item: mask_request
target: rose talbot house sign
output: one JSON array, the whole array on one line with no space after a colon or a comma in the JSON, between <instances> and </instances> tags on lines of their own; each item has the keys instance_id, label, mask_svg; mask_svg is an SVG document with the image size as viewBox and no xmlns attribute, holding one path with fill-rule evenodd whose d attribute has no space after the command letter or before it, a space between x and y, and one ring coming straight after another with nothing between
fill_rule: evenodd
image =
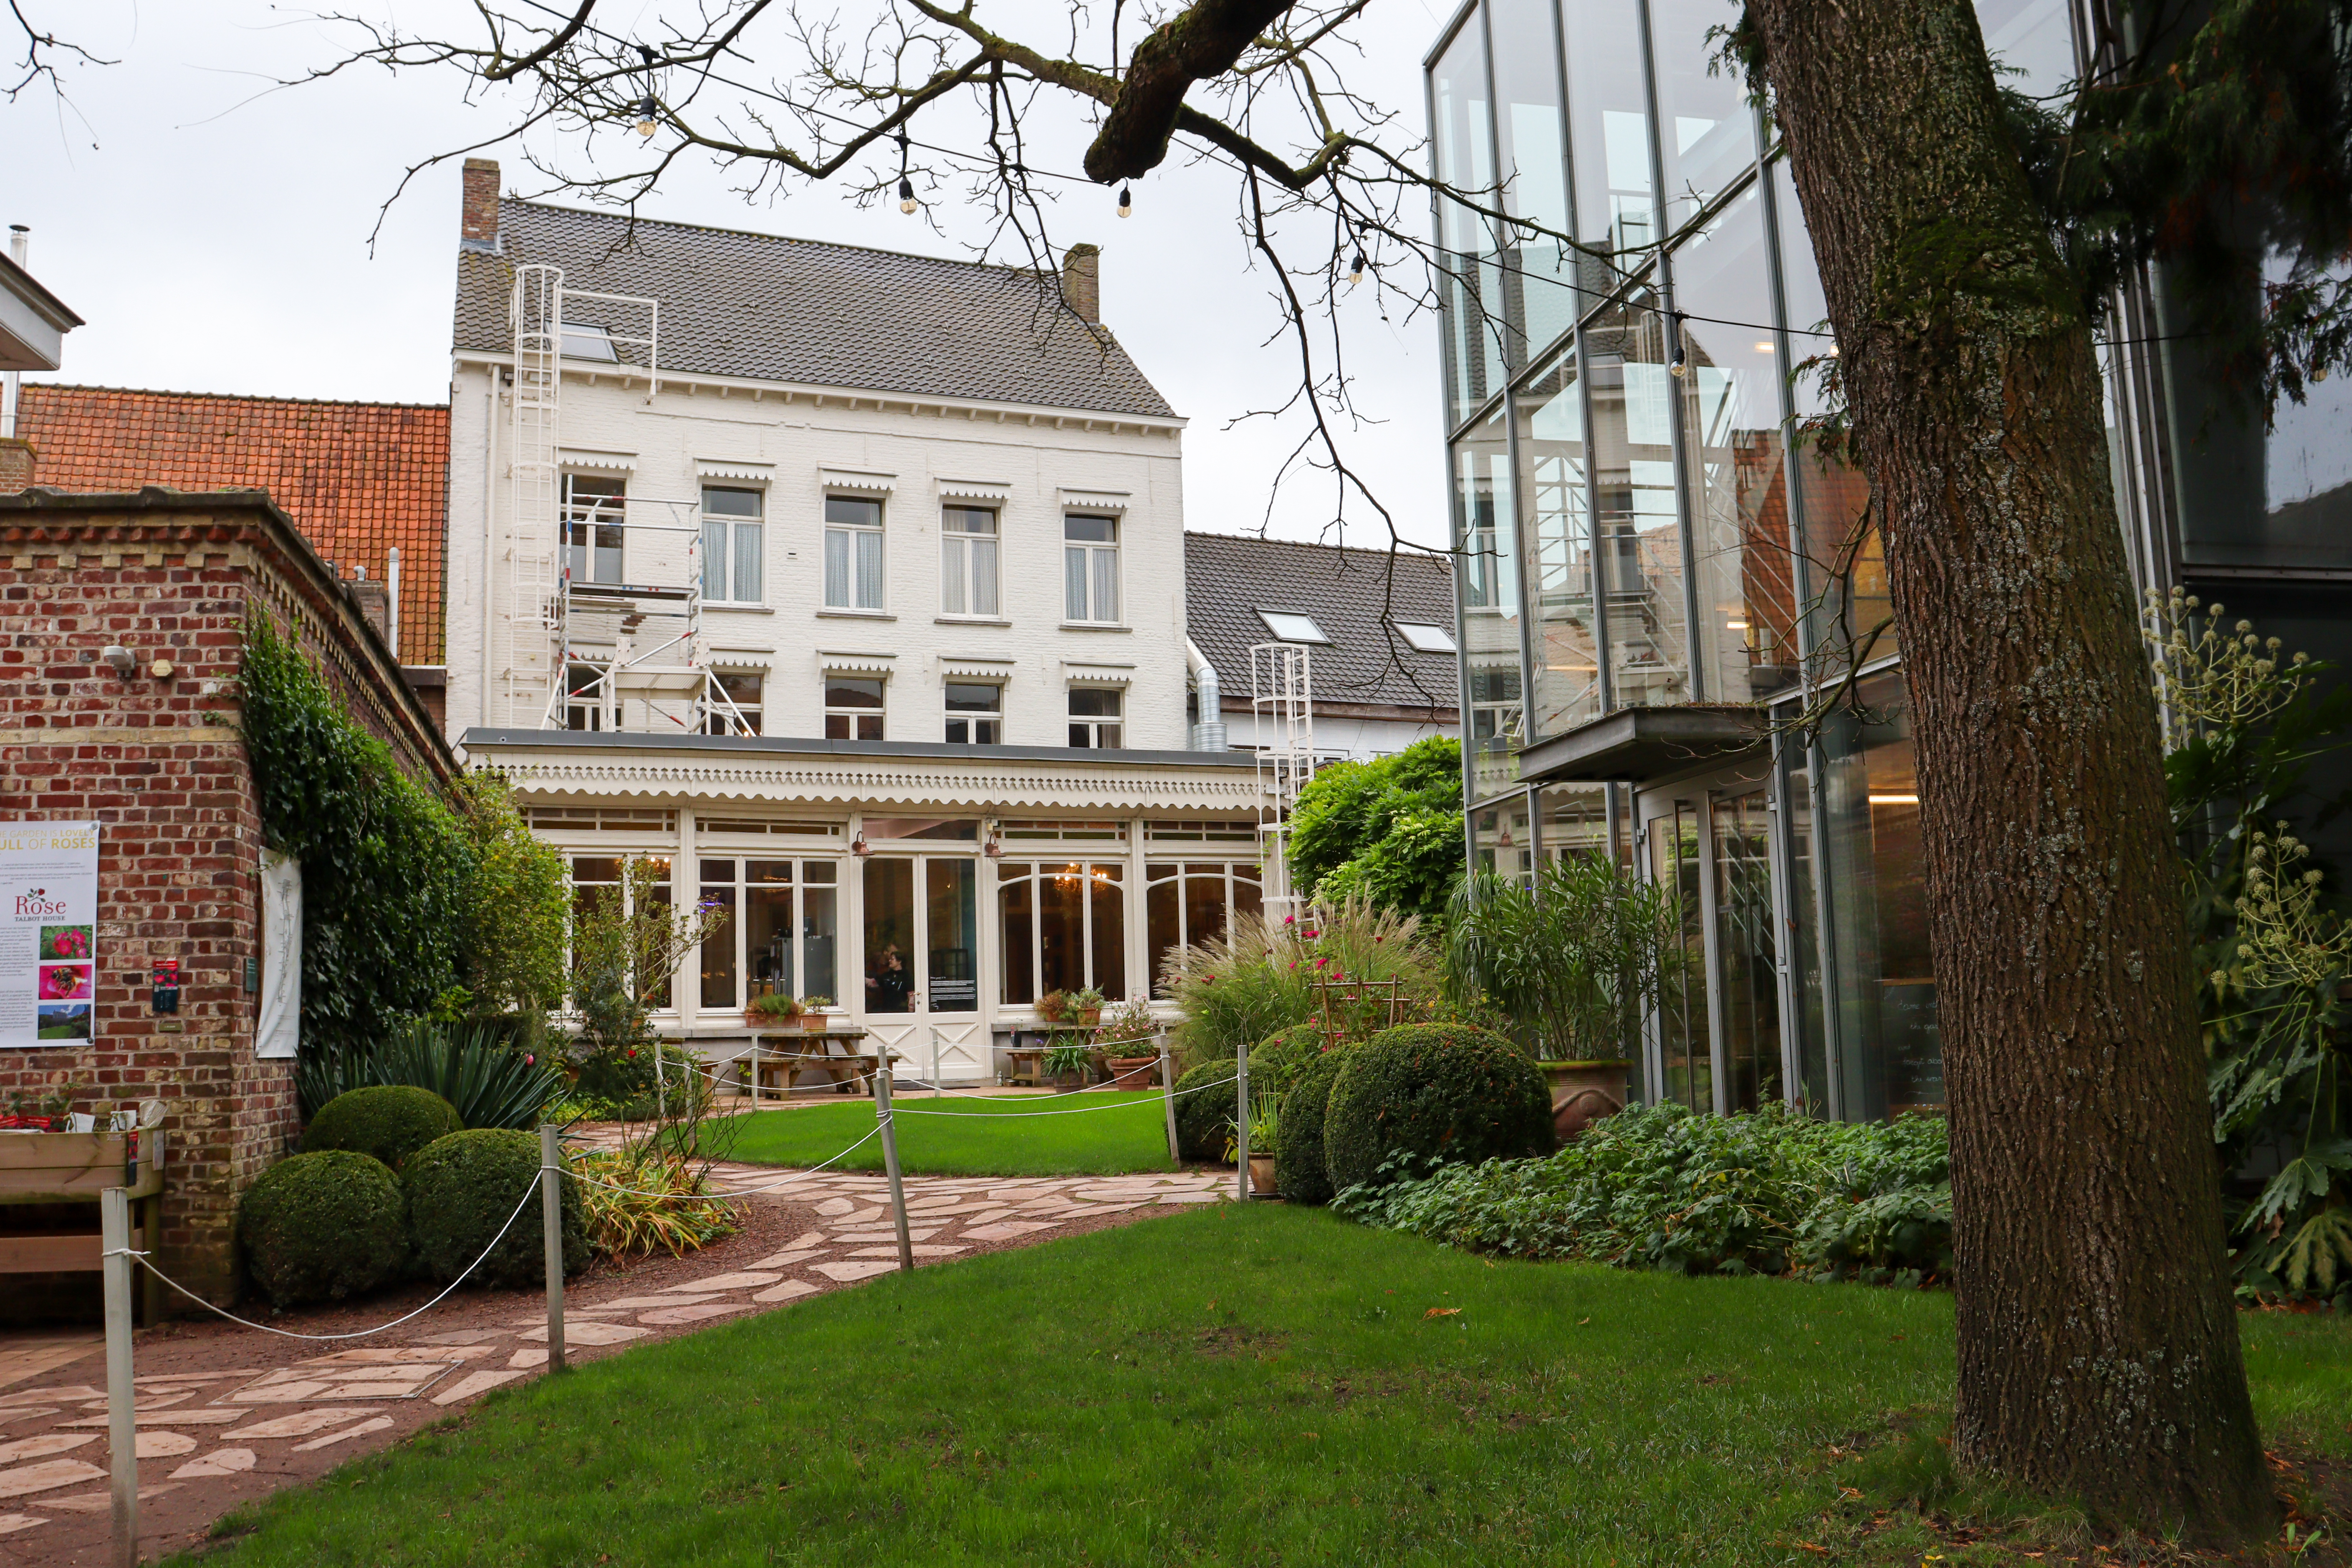
<instances>
[{"instance_id":1,"label":"rose talbot house sign","mask_svg":"<svg viewBox=\"0 0 2352 1568\"><path fill-rule=\"evenodd\" d=\"M0 1048L30 1049L52 1043L89 1042L92 1037L97 949L100 824L89 821L0 823Z\"/></svg>"}]
</instances>

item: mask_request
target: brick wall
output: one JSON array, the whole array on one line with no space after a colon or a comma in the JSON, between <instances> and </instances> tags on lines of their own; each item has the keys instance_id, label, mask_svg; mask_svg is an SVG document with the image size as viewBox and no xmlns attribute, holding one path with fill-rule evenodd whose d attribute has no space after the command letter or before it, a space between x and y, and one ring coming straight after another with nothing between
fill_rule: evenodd
<instances>
[{"instance_id":1,"label":"brick wall","mask_svg":"<svg viewBox=\"0 0 2352 1568\"><path fill-rule=\"evenodd\" d=\"M263 495L193 497L152 489L136 497L28 495L0 499L0 817L96 820L101 823L94 1041L74 1049L0 1052L0 1092L62 1082L95 1084L95 1101L160 1099L166 1108L168 1181L160 1266L207 1299L226 1302L237 1289L234 1225L236 1198L297 1131L291 1062L254 1057L257 998L243 992L243 961L259 952L257 871L263 847L251 776L234 726L236 679L247 616L261 613L297 631L351 710L420 777L446 777L451 763L429 720L327 568ZM78 1315L96 1309L97 1276L10 1277L0 1317ZM149 997L152 963L176 957L184 986L177 1016L155 1016ZM110 643L131 648L140 665L127 679L102 659Z\"/></svg>"}]
</instances>

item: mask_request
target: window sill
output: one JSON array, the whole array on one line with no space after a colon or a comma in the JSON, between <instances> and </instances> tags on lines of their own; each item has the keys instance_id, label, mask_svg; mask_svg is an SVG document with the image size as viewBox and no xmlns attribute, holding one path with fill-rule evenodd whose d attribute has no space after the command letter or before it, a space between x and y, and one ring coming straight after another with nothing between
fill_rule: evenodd
<instances>
[{"instance_id":1,"label":"window sill","mask_svg":"<svg viewBox=\"0 0 2352 1568\"><path fill-rule=\"evenodd\" d=\"M819 609L815 613L819 618L846 618L866 620L894 622L898 617L885 611L828 607Z\"/></svg>"},{"instance_id":2,"label":"window sill","mask_svg":"<svg viewBox=\"0 0 2352 1568\"><path fill-rule=\"evenodd\" d=\"M1084 632L1130 633L1133 627L1123 624L1073 622L1066 620L1059 623L1061 629Z\"/></svg>"},{"instance_id":3,"label":"window sill","mask_svg":"<svg viewBox=\"0 0 2352 1568\"><path fill-rule=\"evenodd\" d=\"M761 603L705 600L702 606L705 610L746 614L771 615L776 613L774 607Z\"/></svg>"},{"instance_id":4,"label":"window sill","mask_svg":"<svg viewBox=\"0 0 2352 1568\"><path fill-rule=\"evenodd\" d=\"M1013 623L1009 619L996 617L941 615L934 617L934 624L948 625L1010 627Z\"/></svg>"}]
</instances>

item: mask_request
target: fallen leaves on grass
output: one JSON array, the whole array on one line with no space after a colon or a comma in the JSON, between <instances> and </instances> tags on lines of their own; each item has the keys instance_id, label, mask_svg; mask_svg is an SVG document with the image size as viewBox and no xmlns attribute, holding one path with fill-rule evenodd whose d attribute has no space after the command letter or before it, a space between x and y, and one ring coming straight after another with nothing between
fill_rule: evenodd
<instances>
[{"instance_id":1,"label":"fallen leaves on grass","mask_svg":"<svg viewBox=\"0 0 2352 1568\"><path fill-rule=\"evenodd\" d=\"M1459 1315L1463 1310L1455 1308L1433 1308L1426 1310L1424 1316L1425 1320Z\"/></svg>"}]
</instances>

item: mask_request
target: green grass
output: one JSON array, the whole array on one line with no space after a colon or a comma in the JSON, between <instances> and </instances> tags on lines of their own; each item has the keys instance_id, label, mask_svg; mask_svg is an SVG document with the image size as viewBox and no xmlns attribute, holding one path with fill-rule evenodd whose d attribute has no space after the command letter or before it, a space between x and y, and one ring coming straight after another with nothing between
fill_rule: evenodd
<instances>
[{"instance_id":1,"label":"green grass","mask_svg":"<svg viewBox=\"0 0 2352 1568\"><path fill-rule=\"evenodd\" d=\"M1160 1093L1089 1093L1073 1096L977 1100L900 1095L897 1098L896 1137L902 1169L912 1174L1039 1176L1162 1172L1178 1168L1168 1158L1163 1102ZM817 1165L875 1129L874 1102L860 1097L731 1119L707 1146L738 1161L793 1166ZM884 1168L878 1138L860 1148L835 1168L873 1171Z\"/></svg>"},{"instance_id":2,"label":"green grass","mask_svg":"<svg viewBox=\"0 0 2352 1568\"><path fill-rule=\"evenodd\" d=\"M924 1268L495 1394L463 1422L259 1505L255 1531L208 1554L208 1564L1569 1564L1617 1567L1917 1562L1943 1547L1914 1525L1866 1531L1867 1511L1840 1498L1854 1471L1826 1450L1885 1428L1890 1411L1949 1405L1954 1373L1949 1296L1749 1279L1696 1279L1565 1264L1493 1263L1310 1211L1222 1205L1053 1244ZM2268 1427L2341 1455L2352 1394L2352 1328L2338 1320L2252 1318L2245 1321L2258 1405Z\"/></svg>"}]
</instances>

